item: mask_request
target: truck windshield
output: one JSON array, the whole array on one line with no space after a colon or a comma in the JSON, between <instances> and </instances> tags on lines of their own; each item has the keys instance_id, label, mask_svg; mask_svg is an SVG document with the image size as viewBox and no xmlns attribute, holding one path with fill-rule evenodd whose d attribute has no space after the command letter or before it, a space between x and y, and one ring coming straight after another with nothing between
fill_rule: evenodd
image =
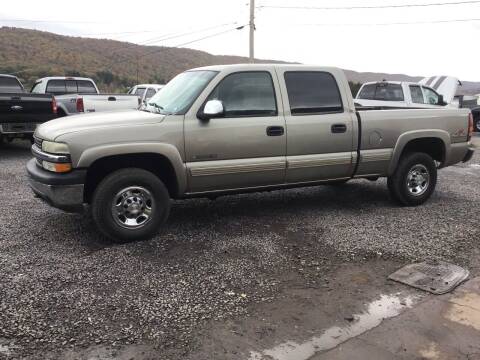
<instances>
[{"instance_id":1,"label":"truck windshield","mask_svg":"<svg viewBox=\"0 0 480 360\"><path fill-rule=\"evenodd\" d=\"M197 71L189 71L179 74L166 85L155 95L149 100L148 105L154 107L156 111L162 114L185 114L198 96L215 76L219 72L213 71L199 70Z\"/></svg>"}]
</instances>

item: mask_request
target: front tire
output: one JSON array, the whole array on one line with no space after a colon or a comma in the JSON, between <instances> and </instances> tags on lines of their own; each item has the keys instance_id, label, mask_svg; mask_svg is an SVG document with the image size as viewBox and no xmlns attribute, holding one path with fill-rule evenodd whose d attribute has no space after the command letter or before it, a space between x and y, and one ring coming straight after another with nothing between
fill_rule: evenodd
<instances>
[{"instance_id":1,"label":"front tire","mask_svg":"<svg viewBox=\"0 0 480 360\"><path fill-rule=\"evenodd\" d=\"M170 199L168 191L162 181L152 173L143 169L135 168L129 168L116 171L105 177L95 190L91 204L93 219L101 232L115 242L122 243L143 240L153 237L167 220L170 209Z\"/></svg>"},{"instance_id":2,"label":"front tire","mask_svg":"<svg viewBox=\"0 0 480 360\"><path fill-rule=\"evenodd\" d=\"M388 188L393 199L402 205L407 206L417 206L427 201L430 197L435 189L437 180L437 170L435 162L429 154L421 153L411 153L405 155L401 158L396 170L392 176L388 178Z\"/></svg>"},{"instance_id":3,"label":"front tire","mask_svg":"<svg viewBox=\"0 0 480 360\"><path fill-rule=\"evenodd\" d=\"M480 133L480 116L478 117L477 118L475 122L475 131L479 133Z\"/></svg>"}]
</instances>

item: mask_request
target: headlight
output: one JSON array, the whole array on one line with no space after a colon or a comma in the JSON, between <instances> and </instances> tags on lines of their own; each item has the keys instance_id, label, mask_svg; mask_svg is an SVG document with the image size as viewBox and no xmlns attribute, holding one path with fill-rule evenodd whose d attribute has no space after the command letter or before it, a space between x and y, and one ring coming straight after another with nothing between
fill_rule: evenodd
<instances>
[{"instance_id":1,"label":"headlight","mask_svg":"<svg viewBox=\"0 0 480 360\"><path fill-rule=\"evenodd\" d=\"M60 173L64 173L68 172L72 170L72 167L70 163L54 163L46 161L42 161L42 167L46 170L53 172Z\"/></svg>"},{"instance_id":2,"label":"headlight","mask_svg":"<svg viewBox=\"0 0 480 360\"><path fill-rule=\"evenodd\" d=\"M47 141L43 141L42 144L42 151L49 153L56 154L69 154L70 152L67 144Z\"/></svg>"}]
</instances>

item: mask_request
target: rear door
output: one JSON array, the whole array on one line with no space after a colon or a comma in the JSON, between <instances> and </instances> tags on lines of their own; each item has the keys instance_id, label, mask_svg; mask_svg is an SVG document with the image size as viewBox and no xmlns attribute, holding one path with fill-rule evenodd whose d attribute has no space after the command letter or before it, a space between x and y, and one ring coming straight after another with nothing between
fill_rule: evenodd
<instances>
[{"instance_id":1,"label":"rear door","mask_svg":"<svg viewBox=\"0 0 480 360\"><path fill-rule=\"evenodd\" d=\"M334 75L327 71L295 71L281 70L278 75L281 80L287 131L287 183L315 182L321 180L346 178L352 176L355 153L353 149L354 123L355 114L347 110L348 101L345 90L342 95Z\"/></svg>"}]
</instances>

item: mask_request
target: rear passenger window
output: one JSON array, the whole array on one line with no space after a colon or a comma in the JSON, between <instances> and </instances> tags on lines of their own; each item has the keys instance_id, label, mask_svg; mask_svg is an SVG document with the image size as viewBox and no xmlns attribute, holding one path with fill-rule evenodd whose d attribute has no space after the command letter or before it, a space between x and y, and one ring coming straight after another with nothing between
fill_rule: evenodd
<instances>
[{"instance_id":1,"label":"rear passenger window","mask_svg":"<svg viewBox=\"0 0 480 360\"><path fill-rule=\"evenodd\" d=\"M284 76L286 83L291 113L293 115L303 115L327 113L343 112L343 106L339 89L335 79L332 74L325 72L298 72L286 72Z\"/></svg>"},{"instance_id":2,"label":"rear passenger window","mask_svg":"<svg viewBox=\"0 0 480 360\"><path fill-rule=\"evenodd\" d=\"M404 101L404 96L402 87L400 84L382 83L378 83L377 86L375 96L375 100L392 101Z\"/></svg>"},{"instance_id":3,"label":"rear passenger window","mask_svg":"<svg viewBox=\"0 0 480 360\"><path fill-rule=\"evenodd\" d=\"M273 116L277 115L277 111L274 87L272 78L269 72L257 71L259 72L244 72L236 73L226 76L217 86L207 100L218 100L222 101L225 111L225 117L238 117L243 116L248 117Z\"/></svg>"},{"instance_id":4,"label":"rear passenger window","mask_svg":"<svg viewBox=\"0 0 480 360\"><path fill-rule=\"evenodd\" d=\"M97 91L94 85L91 81L85 80L77 80L78 92L78 93L85 94L95 94L98 92Z\"/></svg>"},{"instance_id":5,"label":"rear passenger window","mask_svg":"<svg viewBox=\"0 0 480 360\"><path fill-rule=\"evenodd\" d=\"M47 85L46 92L47 93L57 95L61 95L66 93L66 87L65 80L49 80Z\"/></svg>"},{"instance_id":6,"label":"rear passenger window","mask_svg":"<svg viewBox=\"0 0 480 360\"><path fill-rule=\"evenodd\" d=\"M424 102L423 94L421 89L420 86L413 85L409 85L412 99L413 104L414 103L416 103L423 104Z\"/></svg>"}]
</instances>

